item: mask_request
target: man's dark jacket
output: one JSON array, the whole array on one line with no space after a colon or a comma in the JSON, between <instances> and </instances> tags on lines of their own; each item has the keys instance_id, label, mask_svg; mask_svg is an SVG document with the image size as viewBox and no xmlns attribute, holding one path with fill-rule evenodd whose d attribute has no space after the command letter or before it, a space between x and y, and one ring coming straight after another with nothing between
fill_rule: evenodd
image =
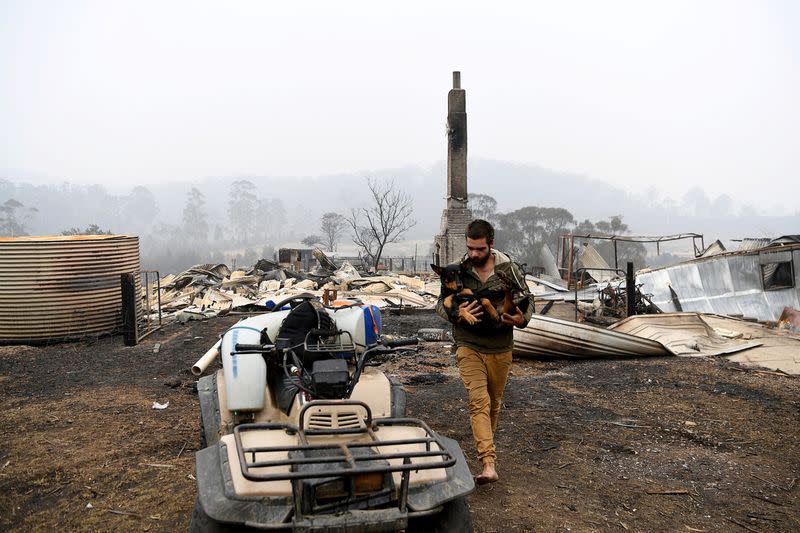
<instances>
[{"instance_id":1,"label":"man's dark jacket","mask_svg":"<svg viewBox=\"0 0 800 533\"><path fill-rule=\"evenodd\" d=\"M506 284L495 272L499 272L514 283L516 291L528 291L524 275L517 263L513 262L508 256L497 250L491 249L495 262L494 271L487 279L485 283L481 282L468 257L464 258L461 263L462 279L463 287L471 289L477 298L486 297L497 307L501 307L505 295L503 290ZM456 345L468 347L483 353L499 353L513 349L513 326L486 324L490 320L484 312L482 322L475 326L459 323L453 323L453 336ZM529 292L527 306L523 306L524 328L532 316L534 307L533 297ZM444 307L444 294L439 297L436 307L437 313L445 319L451 321Z\"/></svg>"}]
</instances>

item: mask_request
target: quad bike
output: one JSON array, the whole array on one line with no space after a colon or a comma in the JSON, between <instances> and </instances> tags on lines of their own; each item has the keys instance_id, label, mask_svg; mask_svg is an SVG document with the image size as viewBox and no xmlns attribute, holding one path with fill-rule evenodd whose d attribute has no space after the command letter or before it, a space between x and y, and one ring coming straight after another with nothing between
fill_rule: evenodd
<instances>
[{"instance_id":1,"label":"quad bike","mask_svg":"<svg viewBox=\"0 0 800 533\"><path fill-rule=\"evenodd\" d=\"M326 307L310 296L281 301L268 313L248 318L232 326L192 369L199 376L216 357L222 356L222 369L199 380L198 389L201 411L201 450L196 454L197 498L189 531L240 531L254 529L313 532L434 531L473 531L465 497L475 489L473 479L457 442L436 433L421 420L405 417L405 390L373 365L376 355L401 351L401 346L416 343L416 339L392 339L381 336L381 317L378 308L341 300L338 307Z\"/></svg>"}]
</instances>

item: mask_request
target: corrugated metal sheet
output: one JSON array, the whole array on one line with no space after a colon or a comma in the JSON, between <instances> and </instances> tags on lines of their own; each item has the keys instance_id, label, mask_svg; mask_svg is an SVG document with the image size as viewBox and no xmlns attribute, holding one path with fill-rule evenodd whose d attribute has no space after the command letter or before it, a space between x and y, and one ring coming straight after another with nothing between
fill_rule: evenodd
<instances>
[{"instance_id":1,"label":"corrugated metal sheet","mask_svg":"<svg viewBox=\"0 0 800 533\"><path fill-rule=\"evenodd\" d=\"M730 355L724 356L729 360L738 362L745 365L767 368L784 372L795 375L800 375L800 335L784 330L775 330L758 324L716 315L704 315L703 319L718 332L724 331L728 335L736 336L740 334L744 337L759 342L760 346Z\"/></svg>"},{"instance_id":2,"label":"corrugated metal sheet","mask_svg":"<svg viewBox=\"0 0 800 533\"><path fill-rule=\"evenodd\" d=\"M112 333L120 328L122 322L120 276L124 273L135 273L138 287L140 267L139 242L136 236L112 235L108 236L30 237L0 238L0 343L37 343L79 338L89 335Z\"/></svg>"},{"instance_id":3,"label":"corrugated metal sheet","mask_svg":"<svg viewBox=\"0 0 800 533\"><path fill-rule=\"evenodd\" d=\"M698 313L668 313L664 314L631 316L610 326L611 330L657 341L662 344L675 355L684 356L710 356L734 353L762 345L758 342L727 338L719 334Z\"/></svg>"},{"instance_id":4,"label":"corrugated metal sheet","mask_svg":"<svg viewBox=\"0 0 800 533\"><path fill-rule=\"evenodd\" d=\"M514 353L521 357L551 356L584 358L591 357L660 356L672 355L665 347L656 341L591 326L539 315L534 315L525 329L514 328Z\"/></svg>"},{"instance_id":5,"label":"corrugated metal sheet","mask_svg":"<svg viewBox=\"0 0 800 533\"><path fill-rule=\"evenodd\" d=\"M725 252L726 248L719 239L714 242L705 249L701 255L701 257L707 257Z\"/></svg>"},{"instance_id":6,"label":"corrugated metal sheet","mask_svg":"<svg viewBox=\"0 0 800 533\"><path fill-rule=\"evenodd\" d=\"M589 244L584 247L580 260L581 264L594 279L599 282L607 281L615 277L615 273L605 270L592 270L595 269L610 269L609 265L592 245Z\"/></svg>"},{"instance_id":7,"label":"corrugated metal sheet","mask_svg":"<svg viewBox=\"0 0 800 533\"><path fill-rule=\"evenodd\" d=\"M641 291L645 294L653 294L652 300L663 312L689 311L751 317L761 320L777 320L784 307L800 308L800 245L780 246L745 252L729 252L651 271L637 273L637 283L642 284ZM794 278L793 287L764 291L761 266L778 262L792 262ZM676 306L670 288L674 291L681 309Z\"/></svg>"},{"instance_id":8,"label":"corrugated metal sheet","mask_svg":"<svg viewBox=\"0 0 800 533\"><path fill-rule=\"evenodd\" d=\"M565 293L569 291L560 278L553 278L549 276L543 277L536 277L529 274L525 276L527 286L532 293L538 297L539 295L555 293Z\"/></svg>"},{"instance_id":9,"label":"corrugated metal sheet","mask_svg":"<svg viewBox=\"0 0 800 533\"><path fill-rule=\"evenodd\" d=\"M535 295L537 299L546 300L573 302L575 301L575 291L562 291L558 292L547 292ZM587 287L579 289L577 295L579 301L593 301L598 295L602 288L606 287L607 283L601 284L593 284Z\"/></svg>"},{"instance_id":10,"label":"corrugated metal sheet","mask_svg":"<svg viewBox=\"0 0 800 533\"><path fill-rule=\"evenodd\" d=\"M800 235L785 235L780 237L779 237L770 241L770 245L783 245L800 244Z\"/></svg>"},{"instance_id":11,"label":"corrugated metal sheet","mask_svg":"<svg viewBox=\"0 0 800 533\"><path fill-rule=\"evenodd\" d=\"M543 263L544 269L545 274L556 278L560 279L560 275L555 257L551 251L548 245L542 243L541 252L541 259Z\"/></svg>"},{"instance_id":12,"label":"corrugated metal sheet","mask_svg":"<svg viewBox=\"0 0 800 533\"><path fill-rule=\"evenodd\" d=\"M766 246L770 243L770 238L743 238L737 250L738 251L747 251L760 249Z\"/></svg>"}]
</instances>

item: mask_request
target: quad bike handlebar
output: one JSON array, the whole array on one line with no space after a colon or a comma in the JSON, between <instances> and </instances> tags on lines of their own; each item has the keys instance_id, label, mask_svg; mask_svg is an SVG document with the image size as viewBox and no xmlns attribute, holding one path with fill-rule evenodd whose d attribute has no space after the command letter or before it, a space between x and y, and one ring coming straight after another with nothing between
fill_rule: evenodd
<instances>
[{"instance_id":1,"label":"quad bike handlebar","mask_svg":"<svg viewBox=\"0 0 800 533\"><path fill-rule=\"evenodd\" d=\"M367 348L366 352L374 352L378 351L384 353L397 351L396 348L417 345L420 340L416 337L400 337L387 335L380 338L377 343ZM266 353L274 351L277 347L273 344L254 344L238 343L233 346L236 353ZM335 335L347 334L349 337L349 332L335 331L310 330L309 335L318 335L322 334ZM306 349L310 348L310 344L306 341Z\"/></svg>"},{"instance_id":2,"label":"quad bike handlebar","mask_svg":"<svg viewBox=\"0 0 800 533\"><path fill-rule=\"evenodd\" d=\"M230 355L261 355L275 362L284 372L289 380L302 390L313 396L317 396L314 384L310 381L312 368L306 368L307 364L304 354L315 354L317 359L327 353L333 359L348 359L355 367L350 373L343 397L348 398L359 380L365 365L375 365L369 361L377 357L415 350L408 347L419 344L419 338L387 335L379 337L375 343L366 346L360 345L363 350L359 353L352 334L347 330L313 328L308 331L303 342L292 347L281 343L235 343L230 349ZM222 338L191 368L194 375L200 375L216 357L220 357ZM299 295L281 301L276 307L306 300L311 295Z\"/></svg>"},{"instance_id":3,"label":"quad bike handlebar","mask_svg":"<svg viewBox=\"0 0 800 533\"><path fill-rule=\"evenodd\" d=\"M236 353L261 353L270 352L274 350L275 346L271 344L248 344L238 343L234 345L234 349Z\"/></svg>"}]
</instances>

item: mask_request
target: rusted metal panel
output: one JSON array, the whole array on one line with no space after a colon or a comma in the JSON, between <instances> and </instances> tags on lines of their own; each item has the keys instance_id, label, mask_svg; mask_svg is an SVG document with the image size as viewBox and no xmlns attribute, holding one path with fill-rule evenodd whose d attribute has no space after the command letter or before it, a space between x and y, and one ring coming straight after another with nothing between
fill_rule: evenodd
<instances>
[{"instance_id":1,"label":"rusted metal panel","mask_svg":"<svg viewBox=\"0 0 800 533\"><path fill-rule=\"evenodd\" d=\"M63 236L0 238L0 343L9 344L51 342L117 332L122 324L120 280L121 273L134 273L137 280L137 295L140 290L139 274L140 270L139 242L137 236L115 235L92 236ZM139 301L137 311L142 309Z\"/></svg>"},{"instance_id":2,"label":"rusted metal panel","mask_svg":"<svg viewBox=\"0 0 800 533\"><path fill-rule=\"evenodd\" d=\"M663 345L655 341L591 326L539 315L534 315L525 329L514 328L514 354L523 357L550 356L583 358L606 357L667 356L671 354Z\"/></svg>"}]
</instances>

